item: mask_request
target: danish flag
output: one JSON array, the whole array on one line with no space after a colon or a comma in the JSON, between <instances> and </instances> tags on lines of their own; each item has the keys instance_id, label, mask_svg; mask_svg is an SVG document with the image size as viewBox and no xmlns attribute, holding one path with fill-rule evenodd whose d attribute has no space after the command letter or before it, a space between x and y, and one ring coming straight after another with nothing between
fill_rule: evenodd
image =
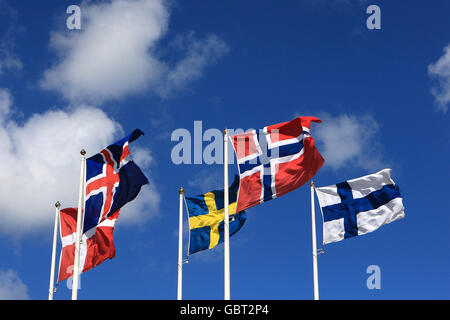
<instances>
[{"instance_id":1,"label":"danish flag","mask_svg":"<svg viewBox=\"0 0 450 320\"><path fill-rule=\"evenodd\" d=\"M320 119L313 117L298 117L291 121L268 126L258 132L255 130L230 136L237 159L240 177L240 186L238 196L236 213L242 211L259 204L281 196L301 186L313 177L323 164L324 160L314 145L314 141L310 133L310 126L311 122L321 123Z\"/></svg>"},{"instance_id":2,"label":"danish flag","mask_svg":"<svg viewBox=\"0 0 450 320\"><path fill-rule=\"evenodd\" d=\"M115 257L115 248L113 240L113 233L115 224L119 215L119 211L117 211L102 221L102 222L86 232L82 236L80 246L80 273L85 272L100 264L107 259L111 259ZM60 231L62 246L59 269L58 282L65 280L73 276L76 235L77 213L77 208L67 208L60 211Z\"/></svg>"}]
</instances>

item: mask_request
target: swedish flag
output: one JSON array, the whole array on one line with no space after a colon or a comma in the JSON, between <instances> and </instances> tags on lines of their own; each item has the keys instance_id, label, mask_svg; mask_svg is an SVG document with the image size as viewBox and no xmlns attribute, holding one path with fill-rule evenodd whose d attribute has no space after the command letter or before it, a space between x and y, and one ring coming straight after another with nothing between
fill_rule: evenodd
<instances>
[{"instance_id":1,"label":"swedish flag","mask_svg":"<svg viewBox=\"0 0 450 320\"><path fill-rule=\"evenodd\" d=\"M189 254L215 247L219 243L223 242L224 236L224 190L215 190L204 194L193 197L185 197L188 209L190 231ZM237 195L239 188L239 176L235 175L234 181L229 190L229 214L230 220L229 224L230 236L240 230L246 219L246 215L245 211L236 214Z\"/></svg>"}]
</instances>

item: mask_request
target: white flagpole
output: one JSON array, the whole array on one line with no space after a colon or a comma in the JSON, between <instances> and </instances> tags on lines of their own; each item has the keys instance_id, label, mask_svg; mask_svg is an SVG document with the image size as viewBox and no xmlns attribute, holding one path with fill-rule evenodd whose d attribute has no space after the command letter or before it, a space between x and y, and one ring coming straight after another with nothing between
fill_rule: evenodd
<instances>
[{"instance_id":1,"label":"white flagpole","mask_svg":"<svg viewBox=\"0 0 450 320\"><path fill-rule=\"evenodd\" d=\"M80 249L82 233L82 218L84 206L85 180L86 158L85 156L86 152L83 148L80 152L81 156L81 168L80 179L79 196L77 216L77 229L75 247L75 253L73 274L72 295L72 300L77 300L78 298L79 271Z\"/></svg>"},{"instance_id":2,"label":"white flagpole","mask_svg":"<svg viewBox=\"0 0 450 320\"><path fill-rule=\"evenodd\" d=\"M315 216L314 188L315 186L314 182L311 180L310 184L311 188L311 206L312 228L312 245L313 249L312 253L313 257L313 267L314 287L314 300L319 300L318 274L317 253L316 235Z\"/></svg>"},{"instance_id":3,"label":"white flagpole","mask_svg":"<svg viewBox=\"0 0 450 320\"><path fill-rule=\"evenodd\" d=\"M58 224L60 208L60 203L56 201L55 206L56 208L54 224L53 243L52 249L51 266L50 276L49 293L48 300L53 300L54 288L55 263L56 257L57 236L58 230Z\"/></svg>"},{"instance_id":4,"label":"white flagpole","mask_svg":"<svg viewBox=\"0 0 450 320\"><path fill-rule=\"evenodd\" d=\"M182 255L183 245L183 205L184 189L181 187L179 190L179 237L178 258L178 283L177 296L177 300L182 300L182 275L183 259Z\"/></svg>"},{"instance_id":5,"label":"white flagpole","mask_svg":"<svg viewBox=\"0 0 450 320\"><path fill-rule=\"evenodd\" d=\"M228 131L226 128L224 131L224 300L230 300L230 256L229 233L229 199L228 176Z\"/></svg>"}]
</instances>

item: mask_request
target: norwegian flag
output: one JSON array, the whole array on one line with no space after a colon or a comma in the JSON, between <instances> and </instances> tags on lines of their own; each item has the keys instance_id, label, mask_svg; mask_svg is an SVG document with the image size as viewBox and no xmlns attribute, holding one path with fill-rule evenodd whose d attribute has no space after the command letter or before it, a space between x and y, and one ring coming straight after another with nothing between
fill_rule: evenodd
<instances>
[{"instance_id":1,"label":"norwegian flag","mask_svg":"<svg viewBox=\"0 0 450 320\"><path fill-rule=\"evenodd\" d=\"M237 159L240 176L240 187L238 196L236 213L242 211L259 204L281 196L301 186L313 177L323 164L324 160L314 145L314 140L310 133L310 122L322 122L317 117L298 117L291 121L268 126L258 133L254 130L244 133L230 136Z\"/></svg>"},{"instance_id":2,"label":"norwegian flag","mask_svg":"<svg viewBox=\"0 0 450 320\"><path fill-rule=\"evenodd\" d=\"M109 146L86 160L86 192L84 224L83 233L91 229L124 206L128 202L132 201L138 194L142 186L149 183L147 179L140 169L130 158L129 144L144 134L141 130L135 129L131 134Z\"/></svg>"},{"instance_id":3,"label":"norwegian flag","mask_svg":"<svg viewBox=\"0 0 450 320\"><path fill-rule=\"evenodd\" d=\"M107 259L112 259L115 255L115 247L113 241L113 232L116 221L119 215L119 211L117 211L105 219L99 224L94 227L83 234L80 246L80 273L85 272L100 264ZM60 231L62 246L59 268L58 283L73 276L73 270L76 236L77 212L77 208L67 208L60 211Z\"/></svg>"}]
</instances>

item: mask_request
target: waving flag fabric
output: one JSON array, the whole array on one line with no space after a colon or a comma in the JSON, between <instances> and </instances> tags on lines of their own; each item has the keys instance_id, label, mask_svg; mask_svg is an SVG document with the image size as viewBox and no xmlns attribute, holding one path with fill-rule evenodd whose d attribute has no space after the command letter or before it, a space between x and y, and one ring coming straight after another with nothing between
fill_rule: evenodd
<instances>
[{"instance_id":1,"label":"waving flag fabric","mask_svg":"<svg viewBox=\"0 0 450 320\"><path fill-rule=\"evenodd\" d=\"M185 197L188 209L190 230L189 255L202 250L211 249L223 241L224 233L224 190L215 190L205 194L193 197ZM236 175L233 183L229 189L229 214L230 220L229 224L230 236L242 228L246 220L246 213L242 212L236 213L236 202L239 185L239 176Z\"/></svg>"},{"instance_id":2,"label":"waving flag fabric","mask_svg":"<svg viewBox=\"0 0 450 320\"><path fill-rule=\"evenodd\" d=\"M255 130L240 134L230 136L237 159L240 176L240 186L237 203L238 212L283 195L301 186L313 177L323 164L324 160L314 145L314 141L310 133L310 122L322 122L316 117L298 117L291 121L268 126L259 133Z\"/></svg>"},{"instance_id":3,"label":"waving flag fabric","mask_svg":"<svg viewBox=\"0 0 450 320\"><path fill-rule=\"evenodd\" d=\"M82 235L82 242L80 248L80 273L88 270L115 256L115 249L113 241L113 230L121 208L128 202L132 201L138 194L142 186L148 183L147 179L139 168L130 158L129 144L135 140L143 134L142 130L136 129L131 134L107 147L98 153L86 160L86 180L85 189L86 193ZM73 270L76 234L77 208L68 208L60 211L60 217L62 248L58 281L66 279L73 275Z\"/></svg>"},{"instance_id":4,"label":"waving flag fabric","mask_svg":"<svg viewBox=\"0 0 450 320\"><path fill-rule=\"evenodd\" d=\"M142 130L136 129L131 134L109 146L86 160L86 195L84 225L84 232L90 230L106 218L113 214L121 208L128 202L133 200L138 194L142 186L149 182L138 166L130 159L129 144L135 140L143 134Z\"/></svg>"},{"instance_id":5,"label":"waving flag fabric","mask_svg":"<svg viewBox=\"0 0 450 320\"><path fill-rule=\"evenodd\" d=\"M113 232L116 221L119 215L119 211L117 211L102 221L102 222L86 232L82 236L82 241L80 247L80 273L85 272L100 264L107 259L112 259L115 255L115 247L113 241ZM76 234L77 212L77 208L67 208L60 211L60 231L62 246L59 269L58 282L70 278L73 274Z\"/></svg>"},{"instance_id":6,"label":"waving flag fabric","mask_svg":"<svg viewBox=\"0 0 450 320\"><path fill-rule=\"evenodd\" d=\"M371 232L388 223L404 218L404 208L399 188L390 177L390 169L385 169L376 173L329 186L316 188L316 192L323 215L324 225L324 244L334 242L364 234Z\"/></svg>"}]
</instances>

